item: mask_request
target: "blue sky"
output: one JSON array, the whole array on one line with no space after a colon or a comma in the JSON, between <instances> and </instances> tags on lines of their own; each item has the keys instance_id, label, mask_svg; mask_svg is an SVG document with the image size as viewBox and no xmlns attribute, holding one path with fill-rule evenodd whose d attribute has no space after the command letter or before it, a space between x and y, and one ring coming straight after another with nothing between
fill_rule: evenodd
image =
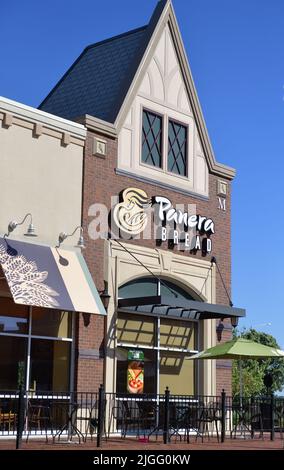
<instances>
[{"instance_id":1,"label":"blue sky","mask_svg":"<svg viewBox=\"0 0 284 470\"><path fill-rule=\"evenodd\" d=\"M233 184L232 229L232 247L233 263L232 296L234 305L247 308L247 319L241 321L241 326L253 326L274 335L284 349L284 331L282 295L284 291L284 227L283 206L284 136L284 0L172 0L175 9L211 140L217 160L237 168L237 176ZM157 0L136 1L132 0L107 0L103 2L95 0L51 0L44 2L15 0L0 3L0 23L1 37L0 60L0 95L34 106L38 105L86 45L147 23Z\"/></svg>"}]
</instances>

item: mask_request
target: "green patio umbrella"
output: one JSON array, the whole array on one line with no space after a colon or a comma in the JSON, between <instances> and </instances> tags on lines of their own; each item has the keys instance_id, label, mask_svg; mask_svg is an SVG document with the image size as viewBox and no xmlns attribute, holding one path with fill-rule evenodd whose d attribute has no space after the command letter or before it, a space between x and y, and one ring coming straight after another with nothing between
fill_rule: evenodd
<instances>
[{"instance_id":1,"label":"green patio umbrella","mask_svg":"<svg viewBox=\"0 0 284 470\"><path fill-rule=\"evenodd\" d=\"M284 357L284 351L268 346L258 343L240 337L227 342L226 342L205 350L194 355L188 359L258 359L263 358Z\"/></svg>"},{"instance_id":2,"label":"green patio umbrella","mask_svg":"<svg viewBox=\"0 0 284 470\"><path fill-rule=\"evenodd\" d=\"M189 359L239 359L240 375L240 398L242 398L242 359L254 359L284 357L284 351L240 337L224 343L223 343L200 352L188 358Z\"/></svg>"}]
</instances>

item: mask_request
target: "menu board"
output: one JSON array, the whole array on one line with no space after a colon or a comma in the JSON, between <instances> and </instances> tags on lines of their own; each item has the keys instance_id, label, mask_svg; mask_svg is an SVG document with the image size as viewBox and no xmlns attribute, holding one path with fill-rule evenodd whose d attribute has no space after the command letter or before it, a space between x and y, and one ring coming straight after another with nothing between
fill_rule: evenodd
<instances>
[{"instance_id":1,"label":"menu board","mask_svg":"<svg viewBox=\"0 0 284 470\"><path fill-rule=\"evenodd\" d=\"M134 394L139 394L143 393L144 387L144 352L140 350L128 350L128 357L127 380L127 392Z\"/></svg>"}]
</instances>

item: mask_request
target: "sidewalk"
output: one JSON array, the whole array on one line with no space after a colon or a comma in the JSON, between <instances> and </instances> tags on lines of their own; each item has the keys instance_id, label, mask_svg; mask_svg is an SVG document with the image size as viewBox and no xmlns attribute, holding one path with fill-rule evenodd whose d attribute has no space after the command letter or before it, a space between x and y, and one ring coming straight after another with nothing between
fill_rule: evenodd
<instances>
[{"instance_id":1,"label":"sidewalk","mask_svg":"<svg viewBox=\"0 0 284 470\"><path fill-rule=\"evenodd\" d=\"M70 450L113 450L117 451L124 450L135 450L139 451L148 450L188 450L186 451L195 450L240 450L244 451L249 450L284 450L284 441L277 435L274 441L270 441L268 434L264 440L260 438L249 439L226 439L224 443L218 443L216 438L212 437L210 440L204 439L203 444L199 438L196 442L194 437L190 439L190 443L173 439L171 443L166 445L160 440L157 441L154 439L147 443L141 442L134 438L121 439L120 437L112 437L107 441L103 439L101 448L96 448L96 438L92 442L89 438L86 442L79 444L75 437L71 442L67 442L64 437L58 442L53 443L51 437L47 444L45 439L34 438L30 438L27 444L23 438L21 450L42 450L46 451ZM0 450L14 450L17 442L13 440L0 439Z\"/></svg>"}]
</instances>

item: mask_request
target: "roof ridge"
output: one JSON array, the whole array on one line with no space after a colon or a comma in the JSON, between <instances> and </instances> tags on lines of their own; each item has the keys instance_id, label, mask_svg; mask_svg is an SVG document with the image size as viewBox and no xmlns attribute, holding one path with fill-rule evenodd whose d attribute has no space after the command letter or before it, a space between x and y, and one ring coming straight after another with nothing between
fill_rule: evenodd
<instances>
[{"instance_id":1,"label":"roof ridge","mask_svg":"<svg viewBox=\"0 0 284 470\"><path fill-rule=\"evenodd\" d=\"M84 48L83 53L87 51L87 50L98 46L103 45L107 43L115 40L120 39L129 35L134 34L141 31L146 30L148 26L148 24L141 27L131 30L128 31L112 37L111 38L107 38L105 39L89 45Z\"/></svg>"}]
</instances>

